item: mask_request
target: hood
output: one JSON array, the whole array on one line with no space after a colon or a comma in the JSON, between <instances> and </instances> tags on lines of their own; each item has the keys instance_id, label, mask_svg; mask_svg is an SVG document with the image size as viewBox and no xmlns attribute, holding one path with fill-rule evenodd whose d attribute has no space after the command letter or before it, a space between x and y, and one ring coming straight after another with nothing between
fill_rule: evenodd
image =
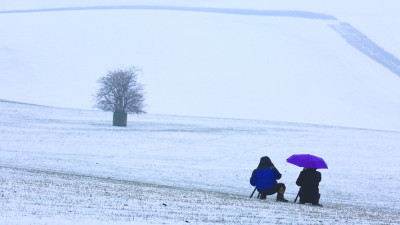
<instances>
[{"instance_id":1,"label":"hood","mask_svg":"<svg viewBox=\"0 0 400 225\"><path fill-rule=\"evenodd\" d=\"M274 165L268 156L263 156L265 157L261 157L260 162L257 168L257 169L261 168L270 167L275 167Z\"/></svg>"},{"instance_id":2,"label":"hood","mask_svg":"<svg viewBox=\"0 0 400 225\"><path fill-rule=\"evenodd\" d=\"M274 165L270 159L269 157L265 156L263 157L261 157L260 162L258 166L253 172L251 177L253 177L256 171L261 170L267 169L271 169L275 171L281 176L280 172L278 170Z\"/></svg>"}]
</instances>

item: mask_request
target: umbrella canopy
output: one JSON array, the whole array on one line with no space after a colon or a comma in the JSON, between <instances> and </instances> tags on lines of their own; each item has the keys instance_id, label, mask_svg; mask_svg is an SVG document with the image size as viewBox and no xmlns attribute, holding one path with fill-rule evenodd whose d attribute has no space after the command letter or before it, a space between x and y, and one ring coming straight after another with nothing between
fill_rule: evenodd
<instances>
[{"instance_id":1,"label":"umbrella canopy","mask_svg":"<svg viewBox=\"0 0 400 225\"><path fill-rule=\"evenodd\" d=\"M325 161L321 158L313 155L307 154L294 154L287 159L287 162L296 165L300 167L312 168L319 169L328 169L328 167Z\"/></svg>"}]
</instances>

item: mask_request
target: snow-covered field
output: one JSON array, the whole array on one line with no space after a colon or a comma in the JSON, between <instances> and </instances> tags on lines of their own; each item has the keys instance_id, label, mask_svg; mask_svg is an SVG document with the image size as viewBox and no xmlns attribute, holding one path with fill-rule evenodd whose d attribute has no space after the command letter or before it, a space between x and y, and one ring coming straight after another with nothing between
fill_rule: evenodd
<instances>
[{"instance_id":1,"label":"snow-covered field","mask_svg":"<svg viewBox=\"0 0 400 225\"><path fill-rule=\"evenodd\" d=\"M400 49L399 2L395 0L333 0L283 1L261 0L171 0L167 2L160 0L102 0L82 1L21 0L17 1L0 1L0 125L0 224L275 224L400 224L400 163ZM322 180L320 187L322 208L296 204L275 202L275 196L263 201L248 198L253 189L248 181L261 156L269 156L283 175L281 181L287 185L286 198L293 202L298 190L295 181L302 168L286 163L286 157L301 153L309 153L325 158L329 170L321 170ZM90 110L97 79L116 67L133 66L144 69L139 79L145 86L148 115L128 117L128 128L111 127L112 114Z\"/></svg>"},{"instance_id":2,"label":"snow-covered field","mask_svg":"<svg viewBox=\"0 0 400 225\"><path fill-rule=\"evenodd\" d=\"M95 111L55 108L0 101L0 224L111 224L130 223L147 224L176 223L209 224L220 223L231 224L300 223L395 224L399 222L400 198L398 191L400 187L399 160L400 133L396 132L280 122L154 115L130 116L128 128L111 127L111 114ZM323 178L320 186L322 209L305 205L276 203L273 196L264 201L248 198L253 189L247 181L261 156L268 155L283 174L282 180L287 186L286 198L293 201L299 189L294 183L301 169L285 162L286 158L295 153L309 153L324 157L330 169L321 171Z\"/></svg>"}]
</instances>

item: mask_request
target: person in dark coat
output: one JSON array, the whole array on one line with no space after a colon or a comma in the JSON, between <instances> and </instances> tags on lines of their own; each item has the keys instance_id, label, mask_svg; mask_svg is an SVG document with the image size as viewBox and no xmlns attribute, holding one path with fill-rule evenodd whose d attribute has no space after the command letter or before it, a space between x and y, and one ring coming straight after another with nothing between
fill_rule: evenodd
<instances>
[{"instance_id":1,"label":"person in dark coat","mask_svg":"<svg viewBox=\"0 0 400 225\"><path fill-rule=\"evenodd\" d=\"M319 184L321 180L321 173L315 169L313 168L304 168L302 172L300 174L296 182L297 185L300 186L299 196L300 198L300 204L311 203L313 204L311 205L323 206L319 204L320 195L319 190Z\"/></svg>"},{"instance_id":2,"label":"person in dark coat","mask_svg":"<svg viewBox=\"0 0 400 225\"><path fill-rule=\"evenodd\" d=\"M266 199L266 195L272 195L277 193L277 201L286 202L288 201L284 197L284 193L287 187L282 183L276 183L282 176L274 165L271 161L269 157L265 156L260 159L258 167L254 170L250 179L250 183L252 186L256 186L257 191L260 193L260 199Z\"/></svg>"}]
</instances>

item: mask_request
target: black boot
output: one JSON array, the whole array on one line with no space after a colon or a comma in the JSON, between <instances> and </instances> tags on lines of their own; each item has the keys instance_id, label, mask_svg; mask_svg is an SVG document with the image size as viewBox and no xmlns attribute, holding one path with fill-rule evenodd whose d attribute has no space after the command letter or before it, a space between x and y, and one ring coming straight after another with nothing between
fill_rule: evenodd
<instances>
[{"instance_id":1,"label":"black boot","mask_svg":"<svg viewBox=\"0 0 400 225\"><path fill-rule=\"evenodd\" d=\"M266 194L260 194L259 200L260 199L261 200L265 200L266 198Z\"/></svg>"},{"instance_id":2,"label":"black boot","mask_svg":"<svg viewBox=\"0 0 400 225\"><path fill-rule=\"evenodd\" d=\"M314 206L318 206L322 207L324 205L319 204L320 195L319 192L315 200L312 204Z\"/></svg>"},{"instance_id":3,"label":"black boot","mask_svg":"<svg viewBox=\"0 0 400 225\"><path fill-rule=\"evenodd\" d=\"M277 197L276 201L283 202L288 202L288 200L284 199L284 195L280 193L277 193Z\"/></svg>"}]
</instances>

